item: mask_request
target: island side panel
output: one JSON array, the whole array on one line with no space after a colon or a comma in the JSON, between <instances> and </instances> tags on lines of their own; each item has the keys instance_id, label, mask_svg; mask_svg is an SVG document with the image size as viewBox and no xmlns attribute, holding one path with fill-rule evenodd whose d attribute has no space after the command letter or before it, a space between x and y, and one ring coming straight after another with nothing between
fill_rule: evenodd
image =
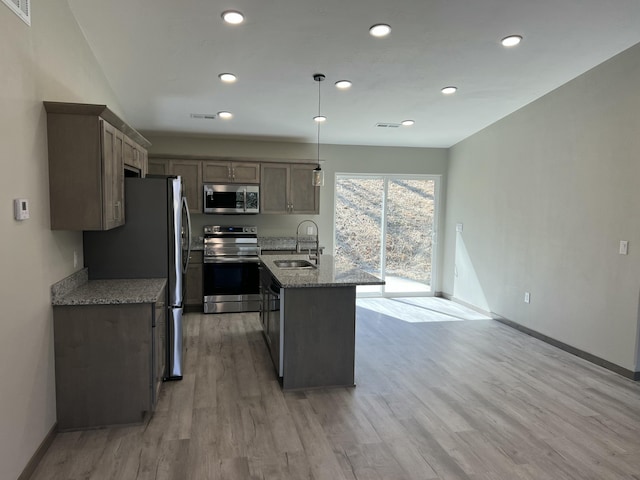
<instances>
[{"instance_id":1,"label":"island side panel","mask_svg":"<svg viewBox=\"0 0 640 480\"><path fill-rule=\"evenodd\" d=\"M284 328L283 389L295 389L354 385L355 345L355 308L356 286L338 287L286 288L284 299L284 309L285 313Z\"/></svg>"}]
</instances>

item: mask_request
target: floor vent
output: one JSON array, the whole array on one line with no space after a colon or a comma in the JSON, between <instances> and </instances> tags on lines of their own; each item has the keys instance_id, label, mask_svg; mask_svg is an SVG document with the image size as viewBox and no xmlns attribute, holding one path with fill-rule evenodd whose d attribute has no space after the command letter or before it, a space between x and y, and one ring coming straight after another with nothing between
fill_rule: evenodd
<instances>
[{"instance_id":1,"label":"floor vent","mask_svg":"<svg viewBox=\"0 0 640 480\"><path fill-rule=\"evenodd\" d=\"M383 128L399 128L401 125L397 123L378 123L377 122L376 127Z\"/></svg>"},{"instance_id":2,"label":"floor vent","mask_svg":"<svg viewBox=\"0 0 640 480\"><path fill-rule=\"evenodd\" d=\"M31 26L31 17L30 0L2 0L4 4L5 4L28 25Z\"/></svg>"},{"instance_id":3,"label":"floor vent","mask_svg":"<svg viewBox=\"0 0 640 480\"><path fill-rule=\"evenodd\" d=\"M216 115L214 114L197 114L194 113L190 114L190 117L196 119L216 119Z\"/></svg>"}]
</instances>

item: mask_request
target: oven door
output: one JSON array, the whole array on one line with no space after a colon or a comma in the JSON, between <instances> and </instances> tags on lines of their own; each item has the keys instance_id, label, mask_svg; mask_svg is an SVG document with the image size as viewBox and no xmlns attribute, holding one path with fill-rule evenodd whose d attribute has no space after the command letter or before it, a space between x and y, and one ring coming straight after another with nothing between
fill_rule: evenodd
<instances>
[{"instance_id":1,"label":"oven door","mask_svg":"<svg viewBox=\"0 0 640 480\"><path fill-rule=\"evenodd\" d=\"M261 304L259 262L258 257L228 259L223 257L219 259L204 259L203 268L204 313L240 312L245 311L260 311Z\"/></svg>"}]
</instances>

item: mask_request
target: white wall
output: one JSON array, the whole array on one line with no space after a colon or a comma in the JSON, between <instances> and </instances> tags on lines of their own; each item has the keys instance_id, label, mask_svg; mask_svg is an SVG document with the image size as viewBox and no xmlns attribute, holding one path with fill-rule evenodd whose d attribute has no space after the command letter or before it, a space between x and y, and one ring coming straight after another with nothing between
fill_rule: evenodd
<instances>
[{"instance_id":1,"label":"white wall","mask_svg":"<svg viewBox=\"0 0 640 480\"><path fill-rule=\"evenodd\" d=\"M1 257L0 298L2 306L2 332L0 342L0 479L16 479L55 422L55 393L50 285L74 272L72 252L77 251L82 265L81 234L72 232L52 232L49 228L48 178L45 111L42 106L42 100L106 103L118 111L113 95L69 10L66 0L32 1L32 27L27 26L5 4L0 4L0 136L2 149L0 153L0 205ZM31 219L21 222L13 220L12 201L18 197L30 200Z\"/></svg>"},{"instance_id":2,"label":"white wall","mask_svg":"<svg viewBox=\"0 0 640 480\"><path fill-rule=\"evenodd\" d=\"M194 217L194 232L201 231L202 226L221 223L253 224L258 225L260 236L295 236L297 226L302 219L311 218L319 224L321 245L325 246L327 254L333 251L334 186L336 173L406 173L440 175L444 187L447 168L447 149L437 148L430 149L420 148L378 147L335 145L321 145L322 168L325 172L325 184L321 191L320 215L315 216L293 215L222 216L200 215ZM150 154L217 156L230 158L279 159L288 160L317 158L317 145L308 144L276 142L218 140L199 137L177 137L146 134L145 137L151 141ZM445 223L441 215L440 231ZM444 213L444 194L441 207ZM440 290L438 282L435 290Z\"/></svg>"},{"instance_id":3,"label":"white wall","mask_svg":"<svg viewBox=\"0 0 640 480\"><path fill-rule=\"evenodd\" d=\"M638 45L597 67L526 107L454 146L450 151L447 204L444 291L456 298L492 312L632 371L640 370L637 353L640 282L640 96L640 49ZM619 240L629 240L629 256L618 255ZM531 292L531 302L528 306L523 300L525 291ZM455 234L455 223L463 223L463 233Z\"/></svg>"}]
</instances>

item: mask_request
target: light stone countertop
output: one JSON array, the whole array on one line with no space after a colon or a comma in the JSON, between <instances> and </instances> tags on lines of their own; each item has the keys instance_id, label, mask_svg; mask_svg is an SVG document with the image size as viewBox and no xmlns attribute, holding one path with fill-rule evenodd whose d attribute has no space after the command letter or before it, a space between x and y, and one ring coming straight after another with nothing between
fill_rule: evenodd
<instances>
[{"instance_id":1,"label":"light stone countertop","mask_svg":"<svg viewBox=\"0 0 640 480\"><path fill-rule=\"evenodd\" d=\"M258 244L261 250L295 250L296 246L296 240L295 236L291 236L287 237L258 237ZM311 236L300 236L300 242L301 248L305 251L308 249L315 249L315 237ZM191 251L200 251L204 250L204 241L197 238L194 238L191 243ZM324 246L320 246L320 251L324 250Z\"/></svg>"},{"instance_id":2,"label":"light stone countertop","mask_svg":"<svg viewBox=\"0 0 640 480\"><path fill-rule=\"evenodd\" d=\"M296 236L290 236L288 237L258 237L258 243L261 250L296 250ZM302 235L299 237L300 241L300 245L303 251L310 249L315 250L315 236ZM324 250L324 246L320 246L320 251Z\"/></svg>"},{"instance_id":3,"label":"light stone countertop","mask_svg":"<svg viewBox=\"0 0 640 480\"><path fill-rule=\"evenodd\" d=\"M283 288L328 287L335 287L365 285L383 285L385 282L370 274L358 269L354 269L343 271L335 269L333 256L329 255L321 255L319 265L314 269L283 269L276 266L274 262L277 260L308 259L308 255L300 254L290 254L286 255L265 255L260 257L263 265L268 269Z\"/></svg>"},{"instance_id":4,"label":"light stone countertop","mask_svg":"<svg viewBox=\"0 0 640 480\"><path fill-rule=\"evenodd\" d=\"M86 273L80 276L80 282L69 282L72 277L78 277L81 271L63 280L52 286L52 305L56 306L73 305L94 305L152 303L161 300L160 296L166 284L166 279L124 279L86 280ZM59 287L64 284L64 289Z\"/></svg>"}]
</instances>

